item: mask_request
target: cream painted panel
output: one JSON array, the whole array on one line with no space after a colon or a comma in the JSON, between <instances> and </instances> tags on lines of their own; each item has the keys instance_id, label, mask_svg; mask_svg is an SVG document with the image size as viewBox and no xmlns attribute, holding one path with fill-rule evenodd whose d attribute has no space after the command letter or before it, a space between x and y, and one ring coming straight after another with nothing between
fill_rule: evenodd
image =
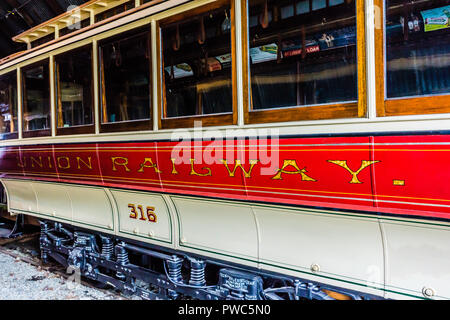
<instances>
[{"instance_id":1,"label":"cream painted panel","mask_svg":"<svg viewBox=\"0 0 450 320\"><path fill-rule=\"evenodd\" d=\"M383 248L379 225L377 220L339 216L325 213L286 209L254 207L260 233L260 260L264 269L264 264L280 266L305 272L359 283L365 286L368 280L373 286L382 287L384 282L383 271ZM312 271L314 264L319 271ZM299 274L300 277L306 274Z\"/></svg>"},{"instance_id":2,"label":"cream painted panel","mask_svg":"<svg viewBox=\"0 0 450 320\"><path fill-rule=\"evenodd\" d=\"M180 245L192 248L209 251L215 253L236 256L253 259L257 259L257 231L253 213L250 207L236 204L204 200L197 200L185 198L171 197L174 203L179 217L180 229Z\"/></svg>"},{"instance_id":3,"label":"cream painted panel","mask_svg":"<svg viewBox=\"0 0 450 320\"><path fill-rule=\"evenodd\" d=\"M20 181L6 180L2 180L7 190L9 198L9 210L16 210L32 212L37 212L37 203L35 193L33 189L30 181Z\"/></svg>"},{"instance_id":4,"label":"cream painted panel","mask_svg":"<svg viewBox=\"0 0 450 320\"><path fill-rule=\"evenodd\" d=\"M297 277L303 278L309 281L313 281L345 289L357 291L382 297L385 295L384 289L382 286L372 287L367 286L366 282L348 281L343 281L342 277L340 278L334 275L327 275L322 272L307 274L297 272L299 271L294 271L294 268L290 269L283 269L274 265L276 264L270 265L262 264L261 267L263 270L277 273L281 273L288 276ZM405 298L400 296L400 299Z\"/></svg>"},{"instance_id":5,"label":"cream painted panel","mask_svg":"<svg viewBox=\"0 0 450 320\"><path fill-rule=\"evenodd\" d=\"M60 218L67 220L72 220L72 209L71 202L67 193L65 185L57 184L43 183L35 182L31 182L36 195L37 201L38 213L49 216Z\"/></svg>"},{"instance_id":6,"label":"cream painted panel","mask_svg":"<svg viewBox=\"0 0 450 320\"><path fill-rule=\"evenodd\" d=\"M91 187L81 187L66 185L67 191L72 202L73 212L73 222L78 223L85 224L102 228L113 229L114 225L113 220L113 211L111 203L104 189Z\"/></svg>"},{"instance_id":7,"label":"cream painted panel","mask_svg":"<svg viewBox=\"0 0 450 320\"><path fill-rule=\"evenodd\" d=\"M158 240L168 242L172 242L172 227L170 214L164 200L161 196L148 193L131 192L111 190L118 208L119 218L119 232L130 235L146 238L152 240ZM156 223L148 221L147 212L147 207L152 207L157 218ZM132 204L136 209L137 215L136 219L130 218L131 208L128 206ZM141 220L141 213L138 207L140 205L143 209L145 220Z\"/></svg>"},{"instance_id":8,"label":"cream painted panel","mask_svg":"<svg viewBox=\"0 0 450 320\"><path fill-rule=\"evenodd\" d=\"M402 224L382 221L386 239L387 255L387 287L393 291L408 292L401 289L412 290L409 292L422 297L422 291L424 287L433 289L438 297L450 299L450 228L433 226Z\"/></svg>"}]
</instances>

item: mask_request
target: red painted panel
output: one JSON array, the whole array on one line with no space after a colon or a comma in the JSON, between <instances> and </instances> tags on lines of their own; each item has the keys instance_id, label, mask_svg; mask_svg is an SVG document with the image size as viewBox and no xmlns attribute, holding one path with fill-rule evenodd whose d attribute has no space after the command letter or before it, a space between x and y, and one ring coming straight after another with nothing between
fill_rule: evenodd
<instances>
[{"instance_id":1,"label":"red painted panel","mask_svg":"<svg viewBox=\"0 0 450 320\"><path fill-rule=\"evenodd\" d=\"M346 169L329 161L346 161L347 165L351 170L356 171L360 168L362 160L370 161L369 138L365 137L355 138L285 139L280 141L279 160L275 170L269 171L264 175L260 173L253 178L247 180L248 199L255 200L267 199L266 201L296 204L300 203L317 206L336 206L343 205L347 208L367 207L373 204L370 167L362 170L358 176L361 183L349 183L353 177ZM289 166L284 170L294 172L303 171L302 174L282 173L281 177L276 177L277 169L282 167L286 160L294 160L298 167Z\"/></svg>"},{"instance_id":2,"label":"red painted panel","mask_svg":"<svg viewBox=\"0 0 450 320\"><path fill-rule=\"evenodd\" d=\"M211 142L194 141L180 144L175 142L166 142L158 144L158 160L162 168L161 179L162 187L165 192L173 192L191 194L200 194L205 196L218 197L230 197L234 199L245 199L245 189L241 177L237 175L234 178L227 176L225 167L221 160L225 159L226 143L210 146ZM229 149L233 150L236 148L231 145Z\"/></svg>"},{"instance_id":3,"label":"red painted panel","mask_svg":"<svg viewBox=\"0 0 450 320\"><path fill-rule=\"evenodd\" d=\"M177 142L142 142L75 144L0 148L0 172L1 176L96 185L162 192L275 203L357 210L450 219L450 187L445 183L450 177L450 136L391 136L387 137L296 138L265 141L247 140L219 142L198 141L181 144Z\"/></svg>"},{"instance_id":4,"label":"red painted panel","mask_svg":"<svg viewBox=\"0 0 450 320\"><path fill-rule=\"evenodd\" d=\"M445 182L450 180L450 148L448 136L406 136L402 137L374 137L374 150L375 158L381 161L380 165L375 167L375 178L376 184L375 189L377 205L382 212L389 212L446 218L450 218L450 186Z\"/></svg>"},{"instance_id":5,"label":"red painted panel","mask_svg":"<svg viewBox=\"0 0 450 320\"><path fill-rule=\"evenodd\" d=\"M57 176L59 180L74 179L78 179L97 184L102 182L100 165L97 154L97 144L88 145L72 144L74 145L60 146L56 146L53 148L44 147L42 148L52 152Z\"/></svg>"}]
</instances>

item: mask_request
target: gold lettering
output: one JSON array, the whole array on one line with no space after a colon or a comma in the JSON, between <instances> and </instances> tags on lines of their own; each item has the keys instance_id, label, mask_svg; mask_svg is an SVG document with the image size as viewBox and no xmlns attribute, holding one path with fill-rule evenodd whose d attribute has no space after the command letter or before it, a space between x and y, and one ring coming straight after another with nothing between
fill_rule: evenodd
<instances>
[{"instance_id":1,"label":"gold lettering","mask_svg":"<svg viewBox=\"0 0 450 320\"><path fill-rule=\"evenodd\" d=\"M275 180L282 180L282 174L300 174L301 176L301 180L304 181L317 181L306 174L307 170L305 169L306 168L300 169L296 162L296 160L284 160L284 162L282 168L278 170L276 174L272 179ZM297 170L295 171L289 171L285 170L285 169L290 166Z\"/></svg>"},{"instance_id":2,"label":"gold lettering","mask_svg":"<svg viewBox=\"0 0 450 320\"><path fill-rule=\"evenodd\" d=\"M179 173L178 172L176 169L175 164L176 159L172 158L171 157L172 167L172 171L171 173L175 175Z\"/></svg>"},{"instance_id":3,"label":"gold lettering","mask_svg":"<svg viewBox=\"0 0 450 320\"><path fill-rule=\"evenodd\" d=\"M138 208L141 214L141 217L138 219L145 221L147 221L146 216L145 217L142 205L138 205Z\"/></svg>"},{"instance_id":4,"label":"gold lettering","mask_svg":"<svg viewBox=\"0 0 450 320\"><path fill-rule=\"evenodd\" d=\"M21 168L25 168L26 166L26 157L23 158L24 161L23 161L18 157L16 157L17 161L17 166Z\"/></svg>"},{"instance_id":5,"label":"gold lettering","mask_svg":"<svg viewBox=\"0 0 450 320\"><path fill-rule=\"evenodd\" d=\"M363 183L357 177L360 172L367 167L375 163L379 162L381 161L373 161L363 160L361 165L359 169L357 171L353 171L348 167L347 162L346 160L328 160L328 162L335 164L345 169L352 175L352 180L348 183L355 184L359 184Z\"/></svg>"},{"instance_id":6,"label":"gold lettering","mask_svg":"<svg viewBox=\"0 0 450 320\"><path fill-rule=\"evenodd\" d=\"M143 163L140 165L140 169L137 171L141 173L144 172L144 168L154 168L155 172L157 173L161 173L161 172L157 167L157 165L153 163L152 158L145 158ZM150 164L147 164L148 163Z\"/></svg>"},{"instance_id":7,"label":"gold lettering","mask_svg":"<svg viewBox=\"0 0 450 320\"><path fill-rule=\"evenodd\" d=\"M155 211L155 207L149 207L149 206L145 209L147 209L147 216L149 221L155 223L157 222L157 216L155 212L153 211Z\"/></svg>"},{"instance_id":8,"label":"gold lettering","mask_svg":"<svg viewBox=\"0 0 450 320\"><path fill-rule=\"evenodd\" d=\"M202 170L207 170L208 172L204 174L197 173L194 168L194 159L190 159L191 166L191 170L190 175L203 176L212 176L211 169L207 167L203 167Z\"/></svg>"},{"instance_id":9,"label":"gold lettering","mask_svg":"<svg viewBox=\"0 0 450 320\"><path fill-rule=\"evenodd\" d=\"M39 156L39 161L35 158L31 156L30 158L31 164L31 165L34 169L35 165L34 166L35 162L40 168L43 168L42 158L43 157Z\"/></svg>"},{"instance_id":10,"label":"gold lettering","mask_svg":"<svg viewBox=\"0 0 450 320\"><path fill-rule=\"evenodd\" d=\"M119 166L124 166L126 172L130 172L131 171L127 166L128 162L128 158L120 157L111 157L111 159L113 166L113 171L117 171L116 165ZM118 162L118 160L122 160L122 162Z\"/></svg>"},{"instance_id":11,"label":"gold lettering","mask_svg":"<svg viewBox=\"0 0 450 320\"><path fill-rule=\"evenodd\" d=\"M128 208L130 208L131 212L129 217L133 219L137 219L137 213L136 208L134 204L128 204Z\"/></svg>"},{"instance_id":12,"label":"gold lettering","mask_svg":"<svg viewBox=\"0 0 450 320\"><path fill-rule=\"evenodd\" d=\"M48 161L48 164L49 168L52 168L51 157L49 156L47 157Z\"/></svg>"},{"instance_id":13,"label":"gold lettering","mask_svg":"<svg viewBox=\"0 0 450 320\"><path fill-rule=\"evenodd\" d=\"M228 172L230 177L234 177L236 172L237 168L241 168L242 172L243 172L245 177L247 178L251 178L251 173L253 169L253 167L260 161L258 160L249 160L250 164L250 168L248 172L246 171L242 165L240 160L236 160L235 163L234 169L231 171L226 160L221 160Z\"/></svg>"},{"instance_id":14,"label":"gold lettering","mask_svg":"<svg viewBox=\"0 0 450 320\"><path fill-rule=\"evenodd\" d=\"M64 156L60 157L57 157L57 160L58 168L65 169L69 169L70 167L70 161L68 157ZM64 166L61 165L61 159L64 159L66 161L66 165Z\"/></svg>"},{"instance_id":15,"label":"gold lettering","mask_svg":"<svg viewBox=\"0 0 450 320\"><path fill-rule=\"evenodd\" d=\"M91 158L89 155L88 159L88 163L87 163L80 157L76 157L77 163L77 168L80 169L81 169L80 163L81 163L85 166L91 170L92 170L92 167Z\"/></svg>"}]
</instances>

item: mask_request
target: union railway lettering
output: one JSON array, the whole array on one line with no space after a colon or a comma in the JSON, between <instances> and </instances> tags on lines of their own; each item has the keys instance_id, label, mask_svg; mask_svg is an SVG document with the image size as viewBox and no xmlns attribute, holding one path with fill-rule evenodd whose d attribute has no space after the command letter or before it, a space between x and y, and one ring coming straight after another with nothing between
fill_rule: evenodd
<instances>
[{"instance_id":1,"label":"union railway lettering","mask_svg":"<svg viewBox=\"0 0 450 320\"><path fill-rule=\"evenodd\" d=\"M16 157L16 164L18 168L23 169L29 168L34 169L53 169L55 165L59 169L93 170L92 160L91 156L82 157L78 156L75 157L62 155L60 156L30 156Z\"/></svg>"},{"instance_id":2,"label":"union railway lettering","mask_svg":"<svg viewBox=\"0 0 450 320\"><path fill-rule=\"evenodd\" d=\"M363 160L359 169L356 171L351 170L347 164L347 160L328 160L328 162L335 164L347 170L352 176L352 178L349 182L349 183L354 184L359 184L363 183L358 179L358 176L361 171L375 163L379 162L381 161L375 161Z\"/></svg>"},{"instance_id":3,"label":"union railway lettering","mask_svg":"<svg viewBox=\"0 0 450 320\"><path fill-rule=\"evenodd\" d=\"M263 166L260 159L252 159L245 163L238 159L231 161L221 159L219 163L212 165L206 165L189 158L189 163L178 163L177 159L171 158L164 160L144 155L139 159L130 158L125 155L110 155L106 158L100 158L98 162L95 156L74 156L61 154L53 156L29 155L24 152L23 157L16 156L16 162L17 170L33 173L42 169L57 169L61 174L66 170L79 170L80 174L93 169L94 163L100 163L100 171L110 169L119 177L124 174L129 175L136 173L140 175L158 175L162 173L173 175L195 176L199 179L212 176L219 175L224 177L235 178L241 175L245 178L251 178L259 173L257 168ZM274 170L273 175L266 177L272 181L285 180L287 176L298 175L298 181L307 182L316 182L320 180L319 171L306 169L308 164L296 159L282 159L278 168ZM363 184L359 177L361 172L380 161L376 160L361 160L360 168L350 168L346 160L324 160L328 163L335 165L336 170L345 170L349 173L351 178L345 182L352 184Z\"/></svg>"}]
</instances>

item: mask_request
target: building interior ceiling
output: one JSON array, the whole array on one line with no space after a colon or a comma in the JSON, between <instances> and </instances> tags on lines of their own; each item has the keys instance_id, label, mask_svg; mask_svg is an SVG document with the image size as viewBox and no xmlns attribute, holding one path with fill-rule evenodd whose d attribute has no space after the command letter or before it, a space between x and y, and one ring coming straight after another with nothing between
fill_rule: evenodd
<instances>
[{"instance_id":1,"label":"building interior ceiling","mask_svg":"<svg viewBox=\"0 0 450 320\"><path fill-rule=\"evenodd\" d=\"M16 43L12 41L13 37L33 27L51 19L72 8L71 6L79 6L89 0L0 0L0 59L16 52L26 49L26 44Z\"/></svg>"}]
</instances>

